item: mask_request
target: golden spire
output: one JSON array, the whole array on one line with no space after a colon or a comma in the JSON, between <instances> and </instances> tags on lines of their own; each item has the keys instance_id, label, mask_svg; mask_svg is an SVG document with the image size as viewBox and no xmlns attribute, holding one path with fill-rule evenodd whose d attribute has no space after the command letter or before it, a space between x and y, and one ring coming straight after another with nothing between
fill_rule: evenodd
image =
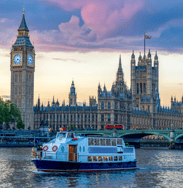
<instances>
[{"instance_id":1,"label":"golden spire","mask_svg":"<svg viewBox=\"0 0 183 188\"><path fill-rule=\"evenodd\" d=\"M23 5L23 15L25 13L25 9Z\"/></svg>"}]
</instances>

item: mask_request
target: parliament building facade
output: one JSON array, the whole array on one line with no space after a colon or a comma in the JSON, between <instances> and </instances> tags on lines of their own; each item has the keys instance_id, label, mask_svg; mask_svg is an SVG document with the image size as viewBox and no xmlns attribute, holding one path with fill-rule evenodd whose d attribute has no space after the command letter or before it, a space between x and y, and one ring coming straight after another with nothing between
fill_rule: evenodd
<instances>
[{"instance_id":1,"label":"parliament building facade","mask_svg":"<svg viewBox=\"0 0 183 188\"><path fill-rule=\"evenodd\" d=\"M98 88L98 94L97 98L93 96L89 98L89 107L84 103L82 106L78 105L77 100L77 94L76 96L74 81L72 81L69 96L69 105L61 104L57 101L53 101L46 106L41 105L40 97L34 109L34 129L39 129L41 122L47 122L48 126L56 131L60 127L74 126L80 129L98 129L96 130L105 129L105 125L124 124L124 129L169 129L173 127L178 129L183 127L183 97L181 102L176 101L176 98L171 98L171 107L165 108L160 106L159 91L158 93L159 83L159 64L158 57L156 52L153 63L152 60L150 50L148 54L143 56L139 55L137 64L136 62L134 52L132 52L131 59L131 86L130 91L124 81L124 76L120 55L118 69L116 75L116 81L113 83L110 92L106 88L104 84L103 89L99 83Z\"/></svg>"},{"instance_id":2,"label":"parliament building facade","mask_svg":"<svg viewBox=\"0 0 183 188\"><path fill-rule=\"evenodd\" d=\"M183 98L179 103L175 98L171 97L171 107L167 107L165 108L160 106L159 91L159 63L157 53L157 51L152 61L150 50L148 54L143 56L139 55L137 62L133 50L131 57L131 86L129 90L125 83L121 60L121 55L119 58L119 64L115 81L112 85L110 90L107 90L105 86L98 85L98 94L97 98L93 96L89 97L89 104L78 105L74 81L72 82L69 94L69 103L67 106L64 101L62 104L54 100L50 103L49 100L47 106L43 106L39 97L37 103L33 108L34 92L34 81L35 59L35 53L34 48L29 39L29 30L26 24L24 14L18 32L17 41L12 46L10 63L11 71L11 98L12 102L16 103L21 112L25 128L37 129L44 124L56 131L60 127L73 126L80 129L105 129L105 125L124 124L124 129L163 129L172 128L179 129L183 127Z\"/></svg>"}]
</instances>

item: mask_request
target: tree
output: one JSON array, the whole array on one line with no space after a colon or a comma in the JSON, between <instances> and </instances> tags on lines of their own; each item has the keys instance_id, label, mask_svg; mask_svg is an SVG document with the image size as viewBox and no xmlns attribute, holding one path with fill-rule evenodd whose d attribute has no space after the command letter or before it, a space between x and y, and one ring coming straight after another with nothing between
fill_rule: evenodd
<instances>
[{"instance_id":1,"label":"tree","mask_svg":"<svg viewBox=\"0 0 183 188\"><path fill-rule=\"evenodd\" d=\"M24 129L25 125L23 123L20 111L17 107L16 104L12 103L10 100L4 101L3 101L1 97L0 100L0 124L3 124L4 121L7 125L10 122L17 122L17 128L21 129L20 128Z\"/></svg>"}]
</instances>

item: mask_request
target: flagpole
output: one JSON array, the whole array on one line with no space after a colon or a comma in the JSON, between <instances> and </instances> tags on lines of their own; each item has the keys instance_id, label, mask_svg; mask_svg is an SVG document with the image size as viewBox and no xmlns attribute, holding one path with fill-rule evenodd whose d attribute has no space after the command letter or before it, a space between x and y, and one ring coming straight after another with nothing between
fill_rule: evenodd
<instances>
[{"instance_id":1,"label":"flagpole","mask_svg":"<svg viewBox=\"0 0 183 188\"><path fill-rule=\"evenodd\" d=\"M145 31L144 33L144 57L145 55Z\"/></svg>"}]
</instances>

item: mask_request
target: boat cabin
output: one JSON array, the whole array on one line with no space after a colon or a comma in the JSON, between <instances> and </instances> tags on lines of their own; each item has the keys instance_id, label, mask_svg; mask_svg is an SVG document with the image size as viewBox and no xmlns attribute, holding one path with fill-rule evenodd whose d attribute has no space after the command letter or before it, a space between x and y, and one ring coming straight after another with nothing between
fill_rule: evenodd
<instances>
[{"instance_id":1,"label":"boat cabin","mask_svg":"<svg viewBox=\"0 0 183 188\"><path fill-rule=\"evenodd\" d=\"M78 162L97 163L102 162L100 163L119 162L117 163L124 161L134 161L135 159L135 148L133 147L126 147L124 142L122 138L98 137L86 137L76 136L74 132L63 132L65 131L57 133L56 138L49 142L44 144L43 146L43 150L42 159L45 160L49 159L53 160Z\"/></svg>"}]
</instances>

